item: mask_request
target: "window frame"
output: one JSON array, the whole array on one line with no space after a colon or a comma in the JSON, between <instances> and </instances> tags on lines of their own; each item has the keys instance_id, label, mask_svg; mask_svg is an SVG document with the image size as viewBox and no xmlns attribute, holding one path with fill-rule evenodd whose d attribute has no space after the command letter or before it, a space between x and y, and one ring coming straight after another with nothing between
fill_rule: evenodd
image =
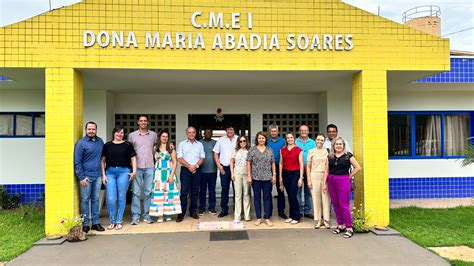
<instances>
[{"instance_id":1,"label":"window frame","mask_svg":"<svg viewBox=\"0 0 474 266\"><path fill-rule=\"evenodd\" d=\"M37 115L45 115L45 112L0 112L0 115L13 115L13 135L11 136L0 136L0 138L45 138L45 135L36 135L35 124L35 120ZM32 124L32 134L30 135L25 135L19 136L21 135L16 135L16 128L17 124L16 123L17 119L17 115L26 115L31 116Z\"/></svg>"},{"instance_id":2,"label":"window frame","mask_svg":"<svg viewBox=\"0 0 474 266\"><path fill-rule=\"evenodd\" d=\"M471 138L474 136L474 111L465 110L467 111L389 111L387 116L394 115L410 115L410 140L411 156L389 156L389 159L405 160L418 159L461 159L466 157L461 155L455 156L445 156L445 139L444 135L445 127L445 115L451 115L455 114L464 115L468 115L469 119L468 127L468 131ZM416 115L441 115L441 156L428 156L416 155ZM474 143L474 139L470 139L471 143ZM388 118L387 121L388 124Z\"/></svg>"}]
</instances>

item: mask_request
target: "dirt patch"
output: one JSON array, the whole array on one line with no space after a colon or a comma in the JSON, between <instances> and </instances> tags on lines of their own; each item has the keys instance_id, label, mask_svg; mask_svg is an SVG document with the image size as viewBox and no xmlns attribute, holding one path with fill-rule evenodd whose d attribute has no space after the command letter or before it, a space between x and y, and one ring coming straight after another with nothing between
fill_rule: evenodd
<instances>
[{"instance_id":1,"label":"dirt patch","mask_svg":"<svg viewBox=\"0 0 474 266\"><path fill-rule=\"evenodd\" d=\"M466 246L456 246L452 247L432 247L428 249L432 250L441 256L447 258L451 260L460 260L465 261L474 262L474 249Z\"/></svg>"}]
</instances>

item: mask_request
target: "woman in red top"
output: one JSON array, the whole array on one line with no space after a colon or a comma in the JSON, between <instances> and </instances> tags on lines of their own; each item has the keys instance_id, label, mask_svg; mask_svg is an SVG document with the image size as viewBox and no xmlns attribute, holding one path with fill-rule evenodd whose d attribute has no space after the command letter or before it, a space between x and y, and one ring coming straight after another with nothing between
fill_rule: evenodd
<instances>
[{"instance_id":1,"label":"woman in red top","mask_svg":"<svg viewBox=\"0 0 474 266\"><path fill-rule=\"evenodd\" d=\"M284 221L287 223L295 224L299 223L300 217L300 210L297 198L297 193L298 189L303 183L304 164L303 161L303 152L299 147L295 145L295 136L292 132L286 134L286 139L287 145L280 150L280 161L279 165L280 173L279 180L280 178L280 189L283 193L285 187L287 192L290 209L289 212L289 218Z\"/></svg>"}]
</instances>

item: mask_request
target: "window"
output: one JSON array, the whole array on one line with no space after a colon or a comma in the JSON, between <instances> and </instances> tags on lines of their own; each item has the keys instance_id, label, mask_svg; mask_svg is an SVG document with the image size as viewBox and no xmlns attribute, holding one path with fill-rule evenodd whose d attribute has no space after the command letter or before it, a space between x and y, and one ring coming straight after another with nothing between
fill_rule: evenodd
<instances>
[{"instance_id":1,"label":"window","mask_svg":"<svg viewBox=\"0 0 474 266\"><path fill-rule=\"evenodd\" d=\"M411 127L410 121L411 115L389 115L388 120L388 126L389 148L389 156L412 156L411 149L411 135L410 131Z\"/></svg>"},{"instance_id":2,"label":"window","mask_svg":"<svg viewBox=\"0 0 474 266\"><path fill-rule=\"evenodd\" d=\"M299 126L303 124L307 125L309 128L309 136L314 138L319 131L319 114L315 113L304 113L300 114L288 113L282 113L278 114L263 114L263 123L262 127L263 131L269 131L269 126L273 124L278 125L279 129L279 133L282 137L286 132L294 132L296 135L298 132Z\"/></svg>"},{"instance_id":3,"label":"window","mask_svg":"<svg viewBox=\"0 0 474 266\"><path fill-rule=\"evenodd\" d=\"M36 112L32 113L32 112L20 112L16 113L0 113L0 138L17 137L45 137L45 114Z\"/></svg>"},{"instance_id":4,"label":"window","mask_svg":"<svg viewBox=\"0 0 474 266\"><path fill-rule=\"evenodd\" d=\"M446 158L463 156L464 149L467 144L472 133L472 113L466 112L389 112L388 119L389 157L394 158Z\"/></svg>"}]
</instances>

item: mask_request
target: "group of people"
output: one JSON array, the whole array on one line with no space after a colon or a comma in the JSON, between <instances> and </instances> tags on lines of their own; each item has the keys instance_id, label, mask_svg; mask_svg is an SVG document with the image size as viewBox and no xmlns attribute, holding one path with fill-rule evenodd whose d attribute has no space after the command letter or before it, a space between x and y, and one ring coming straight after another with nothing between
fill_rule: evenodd
<instances>
[{"instance_id":1,"label":"group of people","mask_svg":"<svg viewBox=\"0 0 474 266\"><path fill-rule=\"evenodd\" d=\"M193 126L186 129L187 139L179 143L176 149L170 141L170 134L166 131L156 133L148 129L148 116L140 115L137 120L139 129L129 134L126 141L124 128L118 125L112 130L113 139L105 144L97 135L97 126L93 121L85 124L86 135L76 143L74 154L75 172L79 180L81 212L83 216L83 231L95 230L105 231L99 222L99 193L101 184L105 184L110 225L106 229L122 230L123 216L126 204L126 195L129 185L133 181L132 214L132 225L138 224L141 219L146 223L153 223L152 215L160 223L171 220L175 214L177 223L184 220L187 209L191 218L198 219L207 211L216 216L216 183L219 172L221 188L221 197L219 218L229 215L229 195L231 183L234 191L234 222L250 221L251 191L253 189L256 218L255 225L265 224L272 227L271 217L273 212L272 191L276 184L278 214L286 223L298 224L302 216L315 219L315 228L325 227L329 229L330 202L332 202L338 225L333 233L344 233L344 237L349 238L353 236L350 209L350 179L361 169L345 140L337 136L337 127L331 124L327 128L328 138L319 133L314 140L309 137L309 128L305 125L299 126L298 139L293 132L287 132L285 138L279 137L278 126L272 124L269 129L270 136L261 131L256 134L255 145L251 147L249 138L244 135L237 136L232 125L225 125L226 134L216 141L212 139L212 129L205 130L203 140L196 140L196 130ZM288 196L289 218L285 213L285 189ZM181 167L178 179L177 166Z\"/></svg>"}]
</instances>

